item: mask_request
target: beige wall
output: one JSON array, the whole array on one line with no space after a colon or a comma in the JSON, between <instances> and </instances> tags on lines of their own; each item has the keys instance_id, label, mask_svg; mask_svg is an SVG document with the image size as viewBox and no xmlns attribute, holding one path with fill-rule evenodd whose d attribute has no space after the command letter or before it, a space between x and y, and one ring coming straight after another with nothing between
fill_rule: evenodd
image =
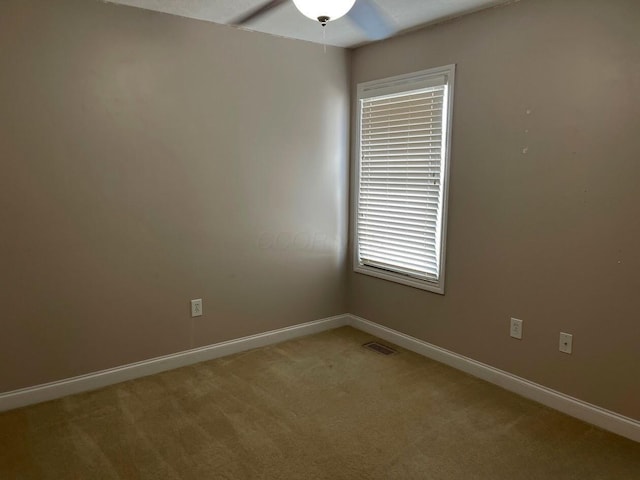
<instances>
[{"instance_id":1,"label":"beige wall","mask_svg":"<svg viewBox=\"0 0 640 480\"><path fill-rule=\"evenodd\" d=\"M640 10L635 0L525 0L354 51L352 84L455 62L458 66L454 117L446 296L442 296L351 273L346 284L346 241L349 52L308 44L155 13L83 0L3 0L0 5L0 391L15 389L349 311L628 416L640 418L639 346L640 196L640 44L637 39ZM574 355L567 356L556 351L559 330L574 333ZM523 342L508 337L509 316L525 319ZM189 299L203 297L205 317L189 319Z\"/></svg>"},{"instance_id":2,"label":"beige wall","mask_svg":"<svg viewBox=\"0 0 640 480\"><path fill-rule=\"evenodd\" d=\"M350 274L351 312L454 351L636 419L640 419L640 48L640 4L635 0L528 0L484 12L354 51L353 84L452 63L457 63L453 132L446 296L442 296L354 273ZM574 353L570 356L558 352L559 331L574 333ZM525 319L523 341L508 337L509 316Z\"/></svg>"},{"instance_id":3,"label":"beige wall","mask_svg":"<svg viewBox=\"0 0 640 480\"><path fill-rule=\"evenodd\" d=\"M283 39L146 11L83 0L1 0L0 5L0 365L0 392L89 372L345 312L347 203L349 52ZM189 315L189 300L203 297L205 316L192 322Z\"/></svg>"}]
</instances>

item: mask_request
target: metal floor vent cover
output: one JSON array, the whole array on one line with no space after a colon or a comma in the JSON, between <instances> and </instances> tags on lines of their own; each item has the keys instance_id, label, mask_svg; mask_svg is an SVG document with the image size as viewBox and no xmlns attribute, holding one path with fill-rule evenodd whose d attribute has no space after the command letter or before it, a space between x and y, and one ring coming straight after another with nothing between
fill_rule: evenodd
<instances>
[{"instance_id":1,"label":"metal floor vent cover","mask_svg":"<svg viewBox=\"0 0 640 480\"><path fill-rule=\"evenodd\" d=\"M363 347L384 355L392 355L398 352L392 348L377 342L369 342L364 344L363 343Z\"/></svg>"}]
</instances>

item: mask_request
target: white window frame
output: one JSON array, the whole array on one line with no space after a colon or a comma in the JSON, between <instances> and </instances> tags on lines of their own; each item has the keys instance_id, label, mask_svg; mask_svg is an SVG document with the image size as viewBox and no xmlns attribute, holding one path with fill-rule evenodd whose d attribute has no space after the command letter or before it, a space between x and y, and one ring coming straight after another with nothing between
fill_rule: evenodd
<instances>
[{"instance_id":1,"label":"white window frame","mask_svg":"<svg viewBox=\"0 0 640 480\"><path fill-rule=\"evenodd\" d=\"M455 75L455 65L445 66L363 83L357 84L357 98L355 156L352 203L353 267L355 272L387 280L444 295L445 279L446 241L448 209L448 200L452 121ZM359 211L362 135L361 134L361 103L363 99L399 93L409 92L423 88L436 79L446 77L446 106L443 110L443 137L442 145L444 149L441 182L441 212L439 236L440 240L439 270L437 281L412 277L405 274L365 265L360 262L358 225Z\"/></svg>"}]
</instances>

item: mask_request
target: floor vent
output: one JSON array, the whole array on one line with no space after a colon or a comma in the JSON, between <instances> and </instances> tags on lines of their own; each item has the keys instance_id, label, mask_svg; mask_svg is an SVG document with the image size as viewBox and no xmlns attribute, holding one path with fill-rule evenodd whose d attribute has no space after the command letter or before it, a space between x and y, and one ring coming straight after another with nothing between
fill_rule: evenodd
<instances>
[{"instance_id":1,"label":"floor vent","mask_svg":"<svg viewBox=\"0 0 640 480\"><path fill-rule=\"evenodd\" d=\"M385 345L375 342L368 342L363 345L363 347L384 355L392 355L397 353L397 351Z\"/></svg>"}]
</instances>

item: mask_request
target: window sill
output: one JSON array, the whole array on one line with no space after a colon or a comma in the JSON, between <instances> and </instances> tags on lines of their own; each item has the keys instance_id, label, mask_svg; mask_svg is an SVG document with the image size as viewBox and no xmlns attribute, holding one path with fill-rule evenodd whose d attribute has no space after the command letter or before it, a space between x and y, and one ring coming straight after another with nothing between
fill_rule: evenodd
<instances>
[{"instance_id":1,"label":"window sill","mask_svg":"<svg viewBox=\"0 0 640 480\"><path fill-rule=\"evenodd\" d=\"M377 268L361 265L356 265L354 268L354 272L371 276L389 281L439 294L444 296L444 286L442 278L439 283L408 277L404 275L382 270Z\"/></svg>"}]
</instances>

